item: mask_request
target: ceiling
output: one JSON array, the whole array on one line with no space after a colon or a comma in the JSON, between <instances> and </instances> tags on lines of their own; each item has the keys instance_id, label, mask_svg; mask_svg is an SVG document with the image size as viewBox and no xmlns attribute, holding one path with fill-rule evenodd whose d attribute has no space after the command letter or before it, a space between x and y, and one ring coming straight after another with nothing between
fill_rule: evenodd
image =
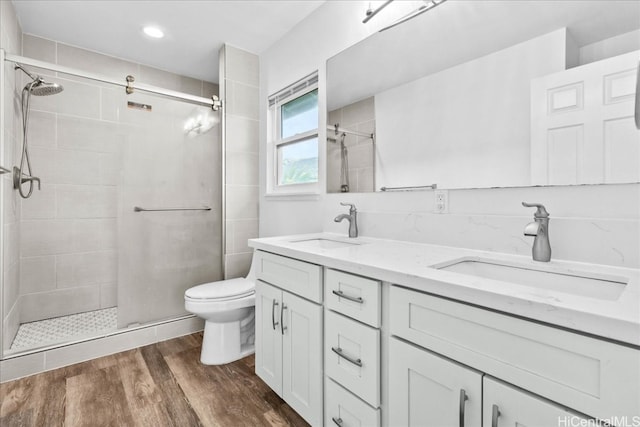
<instances>
[{"instance_id":1,"label":"ceiling","mask_svg":"<svg viewBox=\"0 0 640 427\"><path fill-rule=\"evenodd\" d=\"M316 0L265 0L261 1L185 0L178 1L166 0L111 1L13 0L23 32L151 66L182 75L218 83L218 50L225 43L259 55L324 2ZM153 39L143 34L141 29L147 25L156 25L166 33L164 39Z\"/></svg>"}]
</instances>

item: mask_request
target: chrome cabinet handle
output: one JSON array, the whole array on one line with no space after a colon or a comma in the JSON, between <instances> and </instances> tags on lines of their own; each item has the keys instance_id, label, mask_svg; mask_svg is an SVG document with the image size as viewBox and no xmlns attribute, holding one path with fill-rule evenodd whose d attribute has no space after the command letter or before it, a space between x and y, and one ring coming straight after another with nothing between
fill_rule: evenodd
<instances>
[{"instance_id":1,"label":"chrome cabinet handle","mask_svg":"<svg viewBox=\"0 0 640 427\"><path fill-rule=\"evenodd\" d=\"M636 82L635 107L634 116L635 124L637 129L640 129L640 64L639 62L637 71Z\"/></svg>"},{"instance_id":2,"label":"chrome cabinet handle","mask_svg":"<svg viewBox=\"0 0 640 427\"><path fill-rule=\"evenodd\" d=\"M337 426L342 427L343 424L343 420L340 418L332 417L332 420Z\"/></svg>"},{"instance_id":3,"label":"chrome cabinet handle","mask_svg":"<svg viewBox=\"0 0 640 427\"><path fill-rule=\"evenodd\" d=\"M459 406L459 425L460 427L464 427L465 411L465 403L468 398L464 389L460 389Z\"/></svg>"},{"instance_id":4,"label":"chrome cabinet handle","mask_svg":"<svg viewBox=\"0 0 640 427\"><path fill-rule=\"evenodd\" d=\"M284 335L284 331L288 328L284 326L283 316L284 314L284 310L288 309L287 308L286 304L283 303L282 306L280 316L280 320L281 334Z\"/></svg>"},{"instance_id":5,"label":"chrome cabinet handle","mask_svg":"<svg viewBox=\"0 0 640 427\"><path fill-rule=\"evenodd\" d=\"M338 297L347 299L348 300L361 304L365 301L360 297L355 297L345 294L341 291L337 290L333 290L332 293L338 296Z\"/></svg>"},{"instance_id":6,"label":"chrome cabinet handle","mask_svg":"<svg viewBox=\"0 0 640 427\"><path fill-rule=\"evenodd\" d=\"M501 414L500 413L499 408L498 406L494 404L492 407L492 418L491 427L498 427L498 419Z\"/></svg>"},{"instance_id":7,"label":"chrome cabinet handle","mask_svg":"<svg viewBox=\"0 0 640 427\"><path fill-rule=\"evenodd\" d=\"M279 323L275 321L275 307L279 305L279 303L274 299L272 302L272 324L273 330L275 330Z\"/></svg>"},{"instance_id":8,"label":"chrome cabinet handle","mask_svg":"<svg viewBox=\"0 0 640 427\"><path fill-rule=\"evenodd\" d=\"M355 359L344 354L342 349L339 347L332 347L332 351L338 355L338 356L359 367L363 367L361 359Z\"/></svg>"}]
</instances>

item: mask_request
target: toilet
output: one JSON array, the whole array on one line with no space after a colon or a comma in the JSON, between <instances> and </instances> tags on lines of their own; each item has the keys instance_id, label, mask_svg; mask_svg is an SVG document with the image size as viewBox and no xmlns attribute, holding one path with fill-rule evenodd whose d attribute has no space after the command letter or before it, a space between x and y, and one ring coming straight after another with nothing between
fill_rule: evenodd
<instances>
[{"instance_id":1,"label":"toilet","mask_svg":"<svg viewBox=\"0 0 640 427\"><path fill-rule=\"evenodd\" d=\"M187 289L184 295L186 310L205 320L205 326L200 361L207 365L217 365L229 363L254 353L255 277L253 261L247 278L238 278L207 283Z\"/></svg>"}]
</instances>

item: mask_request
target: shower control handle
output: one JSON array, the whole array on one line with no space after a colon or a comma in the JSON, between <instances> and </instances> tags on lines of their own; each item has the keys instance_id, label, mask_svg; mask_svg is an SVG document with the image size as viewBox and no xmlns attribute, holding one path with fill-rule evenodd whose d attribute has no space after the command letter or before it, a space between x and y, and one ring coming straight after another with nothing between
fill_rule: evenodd
<instances>
[{"instance_id":1,"label":"shower control handle","mask_svg":"<svg viewBox=\"0 0 640 427\"><path fill-rule=\"evenodd\" d=\"M272 300L272 324L273 330L276 330L276 328L279 324L280 323L276 322L275 315L275 309L279 304L277 301L276 299Z\"/></svg>"}]
</instances>

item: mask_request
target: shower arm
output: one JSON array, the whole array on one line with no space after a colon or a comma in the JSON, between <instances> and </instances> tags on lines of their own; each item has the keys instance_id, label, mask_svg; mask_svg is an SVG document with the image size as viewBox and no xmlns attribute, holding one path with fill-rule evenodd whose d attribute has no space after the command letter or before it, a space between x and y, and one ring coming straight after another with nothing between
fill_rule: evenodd
<instances>
[{"instance_id":1,"label":"shower arm","mask_svg":"<svg viewBox=\"0 0 640 427\"><path fill-rule=\"evenodd\" d=\"M25 69L21 64L16 62L15 65L14 70L17 69L19 69L29 76L33 81L41 80L40 76L34 75Z\"/></svg>"}]
</instances>

